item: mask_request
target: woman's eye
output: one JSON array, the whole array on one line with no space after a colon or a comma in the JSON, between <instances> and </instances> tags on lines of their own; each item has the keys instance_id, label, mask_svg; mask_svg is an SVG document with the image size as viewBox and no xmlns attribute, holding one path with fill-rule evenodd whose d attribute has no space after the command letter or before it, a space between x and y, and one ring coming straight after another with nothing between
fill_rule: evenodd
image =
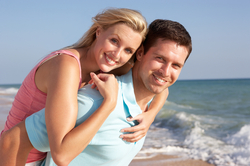
<instances>
[{"instance_id":1,"label":"woman's eye","mask_svg":"<svg viewBox=\"0 0 250 166\"><path fill-rule=\"evenodd\" d=\"M131 49L125 49L125 50L128 54L132 54L133 53Z\"/></svg>"}]
</instances>

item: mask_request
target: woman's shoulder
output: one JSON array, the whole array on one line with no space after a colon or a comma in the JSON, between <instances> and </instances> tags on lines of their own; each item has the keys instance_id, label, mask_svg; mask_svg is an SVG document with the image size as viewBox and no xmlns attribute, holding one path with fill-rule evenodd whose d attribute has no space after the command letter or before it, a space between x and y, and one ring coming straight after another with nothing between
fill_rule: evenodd
<instances>
[{"instance_id":1,"label":"woman's shoulder","mask_svg":"<svg viewBox=\"0 0 250 166\"><path fill-rule=\"evenodd\" d=\"M53 56L47 60L49 62L48 65L49 66L53 68L57 68L61 66L63 66L67 68L69 67L76 66L78 68L80 64L79 57L80 56L77 50L73 49L63 49L65 50L60 50L53 52L54 56Z\"/></svg>"},{"instance_id":2,"label":"woman's shoulder","mask_svg":"<svg viewBox=\"0 0 250 166\"><path fill-rule=\"evenodd\" d=\"M78 50L76 49L63 49L65 50L61 50L62 54L66 54L70 55L75 56L79 59L80 58L80 54Z\"/></svg>"},{"instance_id":3,"label":"woman's shoulder","mask_svg":"<svg viewBox=\"0 0 250 166\"><path fill-rule=\"evenodd\" d=\"M60 78L79 78L79 76L81 72L79 69L79 61L78 57L73 56L73 53L69 53L71 52L67 50L60 50L55 52L55 56L51 56L51 58L47 59L45 62L40 65L36 72L37 78L41 78L42 80L46 79L44 77L55 80L55 79ZM69 54L72 54L70 57Z\"/></svg>"}]
</instances>

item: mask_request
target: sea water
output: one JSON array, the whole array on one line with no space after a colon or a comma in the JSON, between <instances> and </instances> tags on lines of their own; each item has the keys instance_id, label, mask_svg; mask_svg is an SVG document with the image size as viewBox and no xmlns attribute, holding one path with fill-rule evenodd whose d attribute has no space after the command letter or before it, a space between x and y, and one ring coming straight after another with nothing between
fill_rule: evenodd
<instances>
[{"instance_id":1,"label":"sea water","mask_svg":"<svg viewBox=\"0 0 250 166\"><path fill-rule=\"evenodd\" d=\"M20 86L19 84L14 84L16 85L0 85L0 134L2 130L3 130L5 121L6 121L8 113L10 109L15 96Z\"/></svg>"},{"instance_id":2,"label":"sea water","mask_svg":"<svg viewBox=\"0 0 250 166\"><path fill-rule=\"evenodd\" d=\"M139 158L150 157L158 154L177 155L183 158L201 159L218 166L250 166L250 79L242 79L238 80L203 80L181 81L177 81L173 86L169 88L170 94L164 106L157 116L156 120L150 128L143 148L137 156Z\"/></svg>"},{"instance_id":3,"label":"sea water","mask_svg":"<svg viewBox=\"0 0 250 166\"><path fill-rule=\"evenodd\" d=\"M199 159L213 164L219 166L250 166L250 79L230 80L201 80L179 81L169 88L170 93L166 102L148 131L145 143L142 149L135 158L149 158L159 154L176 155L180 157L179 159ZM20 85L0 85L0 129L2 129L12 102L17 91Z\"/></svg>"}]
</instances>

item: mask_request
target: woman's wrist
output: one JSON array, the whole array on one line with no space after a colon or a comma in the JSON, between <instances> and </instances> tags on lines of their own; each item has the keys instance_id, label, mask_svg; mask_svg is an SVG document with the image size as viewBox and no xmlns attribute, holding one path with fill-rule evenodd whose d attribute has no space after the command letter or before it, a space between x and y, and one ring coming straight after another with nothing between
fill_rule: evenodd
<instances>
[{"instance_id":1,"label":"woman's wrist","mask_svg":"<svg viewBox=\"0 0 250 166\"><path fill-rule=\"evenodd\" d=\"M108 98L104 98L103 103L105 106L105 107L109 108L113 110L115 107L117 103L117 98L111 97L106 97Z\"/></svg>"}]
</instances>

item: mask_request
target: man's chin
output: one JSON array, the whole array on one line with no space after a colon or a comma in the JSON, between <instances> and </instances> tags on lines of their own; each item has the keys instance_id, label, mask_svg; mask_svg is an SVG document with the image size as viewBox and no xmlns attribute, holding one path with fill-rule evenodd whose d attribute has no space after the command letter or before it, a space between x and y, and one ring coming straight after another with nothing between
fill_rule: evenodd
<instances>
[{"instance_id":1,"label":"man's chin","mask_svg":"<svg viewBox=\"0 0 250 166\"><path fill-rule=\"evenodd\" d=\"M152 89L151 92L155 94L159 94L163 91L164 91L163 87L162 89Z\"/></svg>"},{"instance_id":2,"label":"man's chin","mask_svg":"<svg viewBox=\"0 0 250 166\"><path fill-rule=\"evenodd\" d=\"M152 85L152 83L150 86L146 86L149 91L154 94L158 94L165 90L168 86L167 85L163 86Z\"/></svg>"}]
</instances>

